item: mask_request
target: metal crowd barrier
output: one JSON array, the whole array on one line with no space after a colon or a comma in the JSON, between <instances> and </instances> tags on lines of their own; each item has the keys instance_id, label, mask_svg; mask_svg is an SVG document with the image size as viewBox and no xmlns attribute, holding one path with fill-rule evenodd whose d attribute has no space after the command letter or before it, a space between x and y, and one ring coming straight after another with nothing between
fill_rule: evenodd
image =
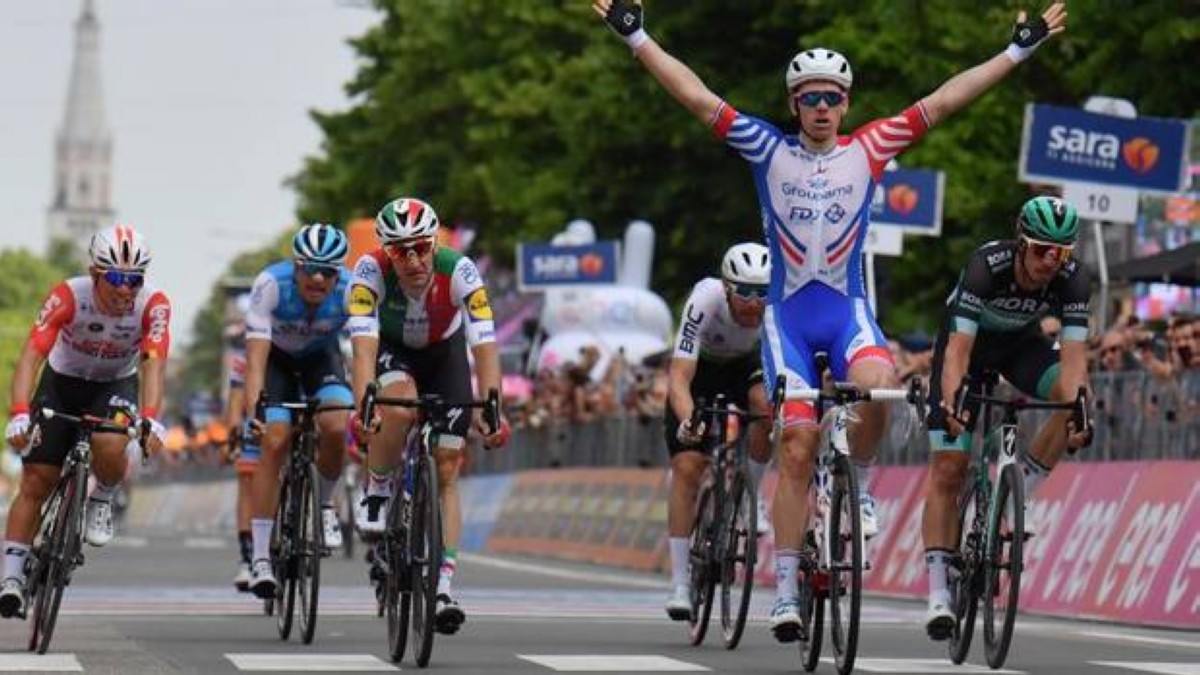
<instances>
[{"instance_id":1,"label":"metal crowd barrier","mask_svg":"<svg viewBox=\"0 0 1200 675\"><path fill-rule=\"evenodd\" d=\"M1088 461L1200 459L1200 372L1190 371L1165 382L1144 372L1095 373L1091 379L1094 403L1095 438L1092 445L1070 458L1074 461ZM535 429L516 429L507 448L487 453L479 449L472 451L467 472L474 474L503 473L528 469L558 467L666 466L667 456L661 420L625 415L583 424L555 420ZM893 422L876 453L881 464L925 464L929 450L928 437L910 409L893 415ZM1049 412L1023 412L1023 442L1028 443ZM1004 395L1016 393L1002 384L997 393Z\"/></svg>"}]
</instances>

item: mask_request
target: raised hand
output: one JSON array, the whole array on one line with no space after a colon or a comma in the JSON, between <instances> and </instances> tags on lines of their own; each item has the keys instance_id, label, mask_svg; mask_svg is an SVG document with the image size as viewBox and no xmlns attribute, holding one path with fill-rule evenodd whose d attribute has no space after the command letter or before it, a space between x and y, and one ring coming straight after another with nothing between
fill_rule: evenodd
<instances>
[{"instance_id":1,"label":"raised hand","mask_svg":"<svg viewBox=\"0 0 1200 675\"><path fill-rule=\"evenodd\" d=\"M1055 2L1039 16L1029 19L1025 11L1019 11L1013 30L1012 39L1006 53L1014 62L1019 63L1029 57L1046 40L1066 30L1067 13L1064 2Z\"/></svg>"},{"instance_id":2,"label":"raised hand","mask_svg":"<svg viewBox=\"0 0 1200 675\"><path fill-rule=\"evenodd\" d=\"M644 31L643 8L638 0L627 2L623 0L594 0L593 9L608 24L610 28L625 40L633 48L637 48L649 38Z\"/></svg>"}]
</instances>

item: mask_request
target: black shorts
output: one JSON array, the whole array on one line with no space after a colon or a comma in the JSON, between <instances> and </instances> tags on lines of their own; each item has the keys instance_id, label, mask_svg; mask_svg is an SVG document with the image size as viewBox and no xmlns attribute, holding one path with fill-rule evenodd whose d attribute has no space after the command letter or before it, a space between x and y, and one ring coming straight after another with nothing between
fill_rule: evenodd
<instances>
[{"instance_id":1,"label":"black shorts","mask_svg":"<svg viewBox=\"0 0 1200 675\"><path fill-rule=\"evenodd\" d=\"M974 382L978 382L985 369L997 372L1026 396L1038 397L1038 383L1053 369L1057 370L1060 360L1054 341L1043 335L1035 321L1032 326L1018 332L978 332L971 351L968 372ZM942 368L949 329L944 324L936 341L929 387L927 426L932 438L934 433L946 431L945 414L941 407L943 395L941 385ZM979 410L979 404L968 404L972 429Z\"/></svg>"},{"instance_id":2,"label":"black shorts","mask_svg":"<svg viewBox=\"0 0 1200 675\"><path fill-rule=\"evenodd\" d=\"M413 379L418 394L435 394L448 402L466 402L474 398L463 330L460 329L448 339L417 349L380 342L376 367L376 375L382 388L396 380L401 373L406 374ZM470 429L472 414L451 415L450 435L466 438Z\"/></svg>"},{"instance_id":3,"label":"black shorts","mask_svg":"<svg viewBox=\"0 0 1200 675\"><path fill-rule=\"evenodd\" d=\"M108 418L124 415L132 419L137 416L138 378L136 374L113 381L101 382L82 379L59 374L47 366L43 370L33 400L33 407L48 407L63 413L78 416L87 414ZM64 421L51 418L40 423L40 431L35 436L36 442L24 459L25 463L62 466L70 447L77 440L78 428Z\"/></svg>"},{"instance_id":4,"label":"black shorts","mask_svg":"<svg viewBox=\"0 0 1200 675\"><path fill-rule=\"evenodd\" d=\"M272 346L267 360L264 391L267 399L267 422L291 422L291 413L287 409L270 406L286 402L297 402L307 397L319 396L328 403L351 404L353 397L347 382L344 360L336 344L323 351L296 357Z\"/></svg>"},{"instance_id":5,"label":"black shorts","mask_svg":"<svg viewBox=\"0 0 1200 675\"><path fill-rule=\"evenodd\" d=\"M690 389L694 401L704 398L709 405L718 394L725 395L727 403L733 403L743 410L748 408L748 392L754 385L764 382L759 353L753 353L737 360L718 363L699 358ZM669 402L665 407L664 422L664 435L671 458L685 450L698 450L692 446L685 447L680 444L676 434L680 422Z\"/></svg>"}]
</instances>

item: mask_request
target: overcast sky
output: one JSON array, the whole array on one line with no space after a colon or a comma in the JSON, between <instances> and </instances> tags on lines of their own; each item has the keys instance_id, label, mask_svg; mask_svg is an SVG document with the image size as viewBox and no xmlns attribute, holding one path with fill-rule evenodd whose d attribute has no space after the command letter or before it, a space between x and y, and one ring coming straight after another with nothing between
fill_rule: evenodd
<instances>
[{"instance_id":1,"label":"overcast sky","mask_svg":"<svg viewBox=\"0 0 1200 675\"><path fill-rule=\"evenodd\" d=\"M292 223L296 198L281 182L300 168L303 156L317 152L321 135L306 111L344 109L349 103L342 89L358 65L346 39L364 33L378 15L347 0L94 0L101 27L101 65L107 121L114 137L113 201L119 219L131 222L147 236L154 253L151 281L168 292L176 308L173 330L177 340L190 339L191 323L213 282L237 253L264 243ZM44 249L46 210L51 200L54 138L63 118L74 39L74 26L84 0L3 1L0 44L0 248L25 247L40 252Z\"/></svg>"}]
</instances>

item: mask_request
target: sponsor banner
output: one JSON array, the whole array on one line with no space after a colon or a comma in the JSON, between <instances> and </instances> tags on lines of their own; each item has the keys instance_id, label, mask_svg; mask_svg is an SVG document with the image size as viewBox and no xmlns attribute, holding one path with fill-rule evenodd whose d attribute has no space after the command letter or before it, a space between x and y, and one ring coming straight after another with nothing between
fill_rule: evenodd
<instances>
[{"instance_id":1,"label":"sponsor banner","mask_svg":"<svg viewBox=\"0 0 1200 675\"><path fill-rule=\"evenodd\" d=\"M941 231L942 207L944 188L944 172L924 169L898 168L896 170L884 171L873 196L871 210L871 224L899 228L909 233L939 237Z\"/></svg>"},{"instance_id":2,"label":"sponsor banner","mask_svg":"<svg viewBox=\"0 0 1200 675\"><path fill-rule=\"evenodd\" d=\"M459 547L463 551L475 552L484 550L499 517L503 506L512 488L513 478L511 474L496 475L466 478L460 481L460 489L463 519L462 534Z\"/></svg>"},{"instance_id":3,"label":"sponsor banner","mask_svg":"<svg viewBox=\"0 0 1200 675\"><path fill-rule=\"evenodd\" d=\"M1020 181L1058 183L1067 182L1096 183L1134 188L1139 190L1171 193L1183 190L1186 184L1186 151L1189 141L1190 126L1182 120L1141 117L1131 119L1088 112L1081 109L1030 103L1026 108L1019 171Z\"/></svg>"},{"instance_id":4,"label":"sponsor banner","mask_svg":"<svg viewBox=\"0 0 1200 675\"><path fill-rule=\"evenodd\" d=\"M518 243L516 254L517 259L518 287L525 292L541 290L554 287L588 285L611 285L616 283L619 256L618 241L605 241L584 245L559 246L548 244Z\"/></svg>"}]
</instances>

